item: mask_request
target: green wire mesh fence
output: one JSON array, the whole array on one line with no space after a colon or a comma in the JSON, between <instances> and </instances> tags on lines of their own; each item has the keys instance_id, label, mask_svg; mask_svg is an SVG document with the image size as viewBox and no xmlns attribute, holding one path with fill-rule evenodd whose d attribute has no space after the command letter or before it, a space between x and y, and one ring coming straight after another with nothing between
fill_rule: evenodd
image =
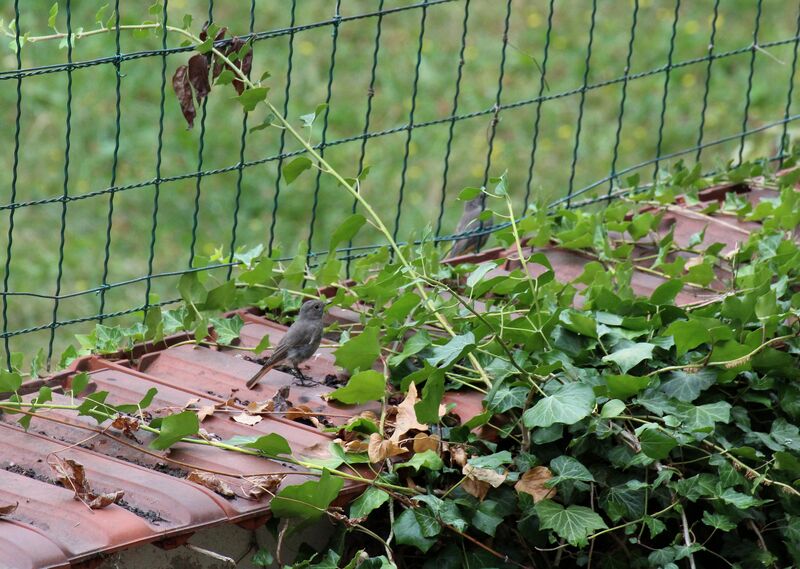
<instances>
[{"instance_id":1,"label":"green wire mesh fence","mask_svg":"<svg viewBox=\"0 0 800 569\"><path fill-rule=\"evenodd\" d=\"M96 322L174 302L176 280L186 271L232 271L229 252L260 243L275 257L290 257L303 242L312 261L324 253L328 235L357 205L320 171L288 186L282 178L282 165L303 151L258 112L247 114L225 94L202 100L194 129L187 130L169 80L193 49L174 34L132 29L149 20L198 30L210 20L253 42L253 77L269 72L270 97L290 120L319 110L310 138L321 154L345 174L364 177L363 193L383 215L397 238L450 240L461 209L456 199L461 187L486 185L492 175L506 171L520 213L531 204L575 206L610 198L630 189L629 175L639 173L639 184L649 183L679 160L703 162L707 170L759 156L785 157L798 114L793 102L800 31L800 5L782 1L524 0L361 0L261 2L161 1L149 6L123 2L15 1L2 7L0 93L6 128L1 129L0 214L2 221L2 340L7 363L13 353L44 345L50 360L66 326ZM366 231L336 254L348 260L381 244L377 234Z\"/></svg>"}]
</instances>

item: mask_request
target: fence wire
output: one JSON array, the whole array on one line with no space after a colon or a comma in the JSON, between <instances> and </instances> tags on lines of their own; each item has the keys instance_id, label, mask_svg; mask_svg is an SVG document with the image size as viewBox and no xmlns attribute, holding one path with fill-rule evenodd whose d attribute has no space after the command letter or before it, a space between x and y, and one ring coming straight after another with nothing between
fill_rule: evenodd
<instances>
[{"instance_id":1,"label":"fence wire","mask_svg":"<svg viewBox=\"0 0 800 569\"><path fill-rule=\"evenodd\" d=\"M649 167L654 179L677 160L707 160L708 170L759 155L784 158L798 113L793 105L800 34L800 6L751 0L731 6L719 1L654 3L637 0L594 0L590 3L455 0L250 3L234 6L199 0L188 3L192 30L212 21L253 43L254 67L272 74L266 81L277 107L292 120L324 103L316 126L306 131L315 148L343 172L359 177L361 189L386 218L395 237L416 239L429 226L431 239L444 243L463 236L448 232L461 213L456 197L461 187L487 185L491 176L508 170L514 199L523 213L531 203L579 207L628 192L623 178ZM5 359L44 344L48 365L62 342L61 327L106 320L173 303L175 280L190 271L230 277L238 245L265 243L270 254L291 259L298 243L304 243L311 263L324 254L331 229L359 206L317 172L287 185L281 168L302 153L283 130L252 128L269 117L241 112L219 85L199 104L197 127L185 132L168 79L194 48L168 32L141 38L130 29L146 19L177 26L188 19L167 0L148 8L115 0L103 19L94 15L103 3L60 1L52 23L42 19L42 3L13 1L0 28L9 43L1 59L10 69L0 70L0 99L7 111L3 164L6 175L0 182L0 212L6 225L2 293L2 334ZM385 244L368 232L335 251L350 275L350 262ZM225 246L222 255L209 262L214 248ZM488 234L503 225L477 230Z\"/></svg>"}]
</instances>

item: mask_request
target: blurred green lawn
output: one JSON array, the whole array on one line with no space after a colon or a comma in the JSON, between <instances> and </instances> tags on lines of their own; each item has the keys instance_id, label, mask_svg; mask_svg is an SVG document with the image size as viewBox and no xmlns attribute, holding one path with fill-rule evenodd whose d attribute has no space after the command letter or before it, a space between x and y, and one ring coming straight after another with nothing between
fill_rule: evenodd
<instances>
[{"instance_id":1,"label":"blurred green lawn","mask_svg":"<svg viewBox=\"0 0 800 569\"><path fill-rule=\"evenodd\" d=\"M60 196L63 189L67 74L62 72L24 78L17 202ZM115 124L114 67L106 64L73 71L69 195L80 195L110 186ZM123 62L121 132L117 185L144 182L155 178L161 90L161 57L155 56ZM384 16L370 131L379 131L408 123L421 12L418 8ZM377 17L342 22L339 29L327 140L357 135L363 128ZM463 1L428 8L414 122L448 118L452 106L464 9ZM11 290L53 294L58 262L61 203L17 208L9 285ZM472 0L458 113L469 113L492 108L497 90L505 1ZM399 236L405 238L436 225L449 123L413 130ZM68 203L62 294L94 287L101 281L109 196L101 195ZM532 192L534 200L545 201L566 194L575 139L579 94L543 102ZM548 1L513 1L502 101L503 105L536 97L541 79L533 58L542 64ZM153 185L117 194L110 249L109 283L146 274L153 219ZM553 21L546 96L579 88L583 81L591 8L588 0L558 0ZM577 189L608 175L614 146L622 83L587 91L574 185ZM629 82L617 169L655 157L664 81L663 72ZM196 178L161 184L153 272L184 269L188 262ZM296 121L325 100L331 53L331 26L300 31L295 38L289 116ZM671 71L662 149L665 154L696 144L707 66L704 61ZM741 131L751 51L714 62L706 122L706 142ZM450 231L461 212L455 198L462 187L482 184L491 113L455 123L443 231ZM500 112L491 164L492 175L508 170L513 194L521 205L529 168L536 104L529 104ZM623 76L633 7L632 0L599 0L588 84ZM756 53L748 129L782 118L786 104L794 42ZM394 220L406 138L405 130L368 141L365 162L372 168L362 191L391 224ZM243 117L228 85L213 91L208 104L203 170L213 170L238 164ZM204 255L230 244L238 171L202 178L197 252ZM268 242L277 162L243 168L237 244L250 245ZM198 166L199 116L194 129L187 130L169 83L173 71L189 56L182 54L167 57L167 86L163 138L162 178L195 172ZM647 71L666 64L675 3L641 0L631 73ZM285 255L308 237L315 176L308 173L281 191L275 243ZM707 55L714 0L682 2L673 58L675 63ZM757 1L729 0L721 3L715 53L746 47L752 43ZM16 107L16 80L0 80L0 206L9 204ZM288 34L256 43L253 77L270 70L271 98L282 106L287 66ZM328 234L350 211L352 200L332 180L322 178L313 250L325 250ZM758 37L760 44L796 36L797 6L781 0L764 0ZM8 330L47 323L52 317L52 300L12 297L8 308ZM289 1L258 0L254 11L256 32L289 26ZM54 42L28 44L22 50L23 68L62 63L68 54ZM237 34L248 32L249 2L216 2L214 18ZM269 129L247 134L246 162L278 154L279 130ZM21 4L21 30L46 35L50 0L32 0ZM76 62L115 54L113 33L79 40L72 55ZM329 147L325 156L347 176L356 174L361 141ZM144 302L144 282L108 291L106 311L123 310ZM207 1L170 0L169 22L179 26L184 14L193 14L195 33L206 19ZM298 1L297 25L327 20L334 14L333 0ZM99 310L97 295L64 300L59 307L59 319L87 316ZM745 156L772 155L778 148L780 128L747 139ZM72 29L96 27L94 14L105 1L72 1ZM738 140L704 150L703 162L708 168L738 155ZM121 37L123 53L160 48L161 37L137 38L127 31ZM135 24L152 18L144 2L123 2L122 24ZM377 10L376 0L342 1L343 17ZM12 349L33 352L47 336L47 332L13 338ZM0 70L15 70L16 60L5 39L0 46ZM165 299L176 295L172 278L153 281L153 291ZM9 209L0 211L0 258L4 266ZM58 347L63 345L87 324L59 330ZM365 228L356 244L374 243L378 236ZM56 27L66 30L65 4L62 0ZM0 10L6 23L15 17L9 1ZM386 0L386 9L412 4L411 0ZM250 127L263 122L262 111L249 118ZM169 46L179 45L181 39L168 36ZM320 123L312 135L319 142Z\"/></svg>"}]
</instances>

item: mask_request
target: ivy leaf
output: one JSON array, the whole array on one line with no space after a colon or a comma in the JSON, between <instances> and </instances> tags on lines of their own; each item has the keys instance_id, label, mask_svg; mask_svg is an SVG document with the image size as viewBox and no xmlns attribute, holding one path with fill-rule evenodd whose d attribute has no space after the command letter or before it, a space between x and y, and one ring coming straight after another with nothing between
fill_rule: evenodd
<instances>
[{"instance_id":1,"label":"ivy leaf","mask_svg":"<svg viewBox=\"0 0 800 569\"><path fill-rule=\"evenodd\" d=\"M303 115L299 117L304 127L312 127L315 121L318 117L328 106L326 103L321 103L316 107L314 112Z\"/></svg>"},{"instance_id":2,"label":"ivy leaf","mask_svg":"<svg viewBox=\"0 0 800 569\"><path fill-rule=\"evenodd\" d=\"M661 384L660 389L668 396L684 402L691 402L698 398L702 392L715 384L717 376L716 371L711 368L702 368L693 373L681 370L670 373L669 378Z\"/></svg>"},{"instance_id":3,"label":"ivy leaf","mask_svg":"<svg viewBox=\"0 0 800 569\"><path fill-rule=\"evenodd\" d=\"M591 482L596 481L591 473L583 464L573 457L563 455L553 459L550 463L550 469L556 475L545 484L549 487L556 486L565 481L574 481Z\"/></svg>"},{"instance_id":4,"label":"ivy leaf","mask_svg":"<svg viewBox=\"0 0 800 569\"><path fill-rule=\"evenodd\" d=\"M380 345L378 339L379 329L375 326L367 326L359 335L352 337L340 347L334 351L336 365L342 366L352 372L356 370L369 370L377 358L380 353Z\"/></svg>"},{"instance_id":5,"label":"ivy leaf","mask_svg":"<svg viewBox=\"0 0 800 569\"><path fill-rule=\"evenodd\" d=\"M600 416L603 418L610 418L618 416L627 408L624 402L617 399L611 399L603 405Z\"/></svg>"},{"instance_id":6,"label":"ivy leaf","mask_svg":"<svg viewBox=\"0 0 800 569\"><path fill-rule=\"evenodd\" d=\"M178 284L178 290L183 300L188 304L200 304L206 301L207 293L203 286L199 281L198 276L196 272L190 272L182 275Z\"/></svg>"},{"instance_id":7,"label":"ivy leaf","mask_svg":"<svg viewBox=\"0 0 800 569\"><path fill-rule=\"evenodd\" d=\"M677 415L682 421L683 426L691 431L702 431L709 432L713 430L716 422L730 423L730 414L731 406L728 402L718 401L718 402L697 406L685 404L680 407Z\"/></svg>"},{"instance_id":8,"label":"ivy leaf","mask_svg":"<svg viewBox=\"0 0 800 569\"><path fill-rule=\"evenodd\" d=\"M151 442L150 447L158 450L163 450L168 448L183 438L197 433L199 429L199 423L197 414L192 411L185 411L180 413L167 416L161 422L159 436Z\"/></svg>"},{"instance_id":9,"label":"ivy leaf","mask_svg":"<svg viewBox=\"0 0 800 569\"><path fill-rule=\"evenodd\" d=\"M431 345L431 338L425 330L419 330L403 344L403 351L399 354L394 355L389 358L388 362L391 367L397 367L408 358L420 352Z\"/></svg>"},{"instance_id":10,"label":"ivy leaf","mask_svg":"<svg viewBox=\"0 0 800 569\"><path fill-rule=\"evenodd\" d=\"M385 503L389 501L390 497L388 493L374 486L370 486L351 504L350 511L350 519L359 519L367 517L373 511Z\"/></svg>"},{"instance_id":11,"label":"ivy leaf","mask_svg":"<svg viewBox=\"0 0 800 569\"><path fill-rule=\"evenodd\" d=\"M210 321L213 326L217 336L217 343L225 345L231 345L239 336L244 323L239 315L236 314L230 318L212 318Z\"/></svg>"},{"instance_id":12,"label":"ivy leaf","mask_svg":"<svg viewBox=\"0 0 800 569\"><path fill-rule=\"evenodd\" d=\"M620 375L609 375L604 378L606 382L609 396L615 398L624 400L639 393L649 385L651 378L644 376L635 376L624 374Z\"/></svg>"},{"instance_id":13,"label":"ivy leaf","mask_svg":"<svg viewBox=\"0 0 800 569\"><path fill-rule=\"evenodd\" d=\"M688 351L702 344L711 342L711 336L709 332L708 327L695 320L680 320L674 322L666 329L665 334L670 335L674 338L677 354L679 356L684 354Z\"/></svg>"},{"instance_id":14,"label":"ivy leaf","mask_svg":"<svg viewBox=\"0 0 800 569\"><path fill-rule=\"evenodd\" d=\"M425 383L422 393L422 397L420 401L414 405L414 409L418 422L423 423L435 424L439 422L439 410L445 391L444 369L437 369L430 374Z\"/></svg>"},{"instance_id":15,"label":"ivy leaf","mask_svg":"<svg viewBox=\"0 0 800 569\"><path fill-rule=\"evenodd\" d=\"M236 290L235 281L231 280L221 285L214 288L208 291L206 299L200 309L203 310L215 310L224 311L234 306L236 299ZM225 319L212 319L212 321L220 321Z\"/></svg>"},{"instance_id":16,"label":"ivy leaf","mask_svg":"<svg viewBox=\"0 0 800 569\"><path fill-rule=\"evenodd\" d=\"M329 244L329 251L333 252L340 243L351 241L365 223L366 221L365 217L361 214L355 213L346 218L332 234Z\"/></svg>"},{"instance_id":17,"label":"ivy leaf","mask_svg":"<svg viewBox=\"0 0 800 569\"><path fill-rule=\"evenodd\" d=\"M433 471L437 471L443 468L444 464L441 458L434 450L427 450L420 453L416 453L409 461L397 464L394 466L395 470L407 467L413 467L416 473L422 467L426 468Z\"/></svg>"},{"instance_id":18,"label":"ivy leaf","mask_svg":"<svg viewBox=\"0 0 800 569\"><path fill-rule=\"evenodd\" d=\"M720 530L724 532L728 532L736 528L736 524L727 516L721 514L711 513L707 510L704 510L701 521L706 525Z\"/></svg>"},{"instance_id":19,"label":"ivy leaf","mask_svg":"<svg viewBox=\"0 0 800 569\"><path fill-rule=\"evenodd\" d=\"M37 395L33 400L32 403L40 404L52 401L52 391L50 387L46 386L42 386ZM30 425L33 415L23 415L18 421L19 425L27 431Z\"/></svg>"},{"instance_id":20,"label":"ivy leaf","mask_svg":"<svg viewBox=\"0 0 800 569\"><path fill-rule=\"evenodd\" d=\"M483 500L475 511L471 521L472 525L476 528L490 536L494 537L498 526L503 522L503 517L500 513L500 508L498 502L491 500Z\"/></svg>"},{"instance_id":21,"label":"ivy leaf","mask_svg":"<svg viewBox=\"0 0 800 569\"><path fill-rule=\"evenodd\" d=\"M682 289L684 285L683 281L676 279L672 279L658 286L653 292L650 297L650 301L654 304L661 306L668 305L673 303L677 295Z\"/></svg>"},{"instance_id":22,"label":"ivy leaf","mask_svg":"<svg viewBox=\"0 0 800 569\"><path fill-rule=\"evenodd\" d=\"M581 335L593 338L598 338L596 319L574 310L564 310L559 316L559 322L564 328Z\"/></svg>"},{"instance_id":23,"label":"ivy leaf","mask_svg":"<svg viewBox=\"0 0 800 569\"><path fill-rule=\"evenodd\" d=\"M393 528L396 541L400 544L410 545L415 547L425 553L437 543L437 539L425 536L422 527L413 509L406 509L401 515L397 517Z\"/></svg>"},{"instance_id":24,"label":"ivy leaf","mask_svg":"<svg viewBox=\"0 0 800 569\"><path fill-rule=\"evenodd\" d=\"M259 437L253 441L238 445L244 447L256 449L269 456L288 455L292 455L292 451L288 442L284 437L276 433L270 433L270 434Z\"/></svg>"},{"instance_id":25,"label":"ivy leaf","mask_svg":"<svg viewBox=\"0 0 800 569\"><path fill-rule=\"evenodd\" d=\"M22 384L22 378L20 374L16 372L10 372L3 370L0 373L0 393L5 392L16 392Z\"/></svg>"},{"instance_id":26,"label":"ivy leaf","mask_svg":"<svg viewBox=\"0 0 800 569\"><path fill-rule=\"evenodd\" d=\"M359 404L382 399L386 392L386 381L383 375L377 371L369 369L360 372L352 376L346 385L328 394L328 398L340 401L346 404Z\"/></svg>"},{"instance_id":27,"label":"ivy leaf","mask_svg":"<svg viewBox=\"0 0 800 569\"><path fill-rule=\"evenodd\" d=\"M54 2L49 11L48 23L48 27L57 32L56 25L56 19L58 14L59 8L58 2Z\"/></svg>"},{"instance_id":28,"label":"ivy leaf","mask_svg":"<svg viewBox=\"0 0 800 569\"><path fill-rule=\"evenodd\" d=\"M447 368L475 346L475 338L472 332L467 332L466 334L454 336L450 341L443 345L434 346L432 356L426 360L430 365L444 369Z\"/></svg>"},{"instance_id":29,"label":"ivy leaf","mask_svg":"<svg viewBox=\"0 0 800 569\"><path fill-rule=\"evenodd\" d=\"M109 414L114 413L114 408L110 405L106 404L105 401L109 394L107 391L100 391L88 395L84 399L83 403L78 407L77 411L80 416L89 416L93 418L99 423L101 423L108 419Z\"/></svg>"},{"instance_id":30,"label":"ivy leaf","mask_svg":"<svg viewBox=\"0 0 800 569\"><path fill-rule=\"evenodd\" d=\"M672 437L652 426L645 428L638 433L642 451L647 456L656 460L662 460L667 458L671 450L677 446L677 441Z\"/></svg>"},{"instance_id":31,"label":"ivy leaf","mask_svg":"<svg viewBox=\"0 0 800 569\"><path fill-rule=\"evenodd\" d=\"M322 474L318 480L285 487L274 497L270 504L271 511L277 518L299 518L305 523L311 523L319 519L334 500L339 494L344 482L342 478L332 476L328 469L324 468Z\"/></svg>"},{"instance_id":32,"label":"ivy leaf","mask_svg":"<svg viewBox=\"0 0 800 569\"><path fill-rule=\"evenodd\" d=\"M739 509L745 510L763 505L770 502L770 500L759 499L749 495L736 491L731 488L726 488L718 497L726 503L734 506Z\"/></svg>"},{"instance_id":33,"label":"ivy leaf","mask_svg":"<svg viewBox=\"0 0 800 569\"><path fill-rule=\"evenodd\" d=\"M576 423L590 414L594 406L596 398L593 390L590 386L577 383L569 383L558 388L554 393L539 400L532 408L527 410L523 416L523 421L526 427L530 428L537 427L548 427L555 423L563 423L569 425Z\"/></svg>"},{"instance_id":34,"label":"ivy leaf","mask_svg":"<svg viewBox=\"0 0 800 569\"><path fill-rule=\"evenodd\" d=\"M253 111L260 102L266 99L269 88L265 87L256 87L254 88L247 89L236 98L243 107L244 111L248 112Z\"/></svg>"},{"instance_id":35,"label":"ivy leaf","mask_svg":"<svg viewBox=\"0 0 800 569\"><path fill-rule=\"evenodd\" d=\"M287 184L291 184L302 172L312 167L313 163L308 157L300 156L285 164L284 165L282 170L284 178Z\"/></svg>"},{"instance_id":36,"label":"ivy leaf","mask_svg":"<svg viewBox=\"0 0 800 569\"><path fill-rule=\"evenodd\" d=\"M605 362L612 362L618 365L620 369L623 373L627 373L631 369L643 361L651 359L655 344L649 343L636 343L631 346L619 349L601 359Z\"/></svg>"},{"instance_id":37,"label":"ivy leaf","mask_svg":"<svg viewBox=\"0 0 800 569\"><path fill-rule=\"evenodd\" d=\"M560 537L564 539L573 546L581 546L587 543L587 537L596 531L608 528L600 516L587 507L572 505L566 508L550 500L543 500L536 504L534 508L539 518L541 529L552 529Z\"/></svg>"}]
</instances>

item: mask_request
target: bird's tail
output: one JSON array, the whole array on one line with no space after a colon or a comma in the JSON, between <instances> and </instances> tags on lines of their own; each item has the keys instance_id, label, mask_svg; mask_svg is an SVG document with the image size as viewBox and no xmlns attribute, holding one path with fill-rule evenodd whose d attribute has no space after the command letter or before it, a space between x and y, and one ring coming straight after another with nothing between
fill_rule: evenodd
<instances>
[{"instance_id":1,"label":"bird's tail","mask_svg":"<svg viewBox=\"0 0 800 569\"><path fill-rule=\"evenodd\" d=\"M253 388L263 376L271 370L274 364L266 365L262 366L260 370L245 384L248 389L253 389Z\"/></svg>"}]
</instances>

